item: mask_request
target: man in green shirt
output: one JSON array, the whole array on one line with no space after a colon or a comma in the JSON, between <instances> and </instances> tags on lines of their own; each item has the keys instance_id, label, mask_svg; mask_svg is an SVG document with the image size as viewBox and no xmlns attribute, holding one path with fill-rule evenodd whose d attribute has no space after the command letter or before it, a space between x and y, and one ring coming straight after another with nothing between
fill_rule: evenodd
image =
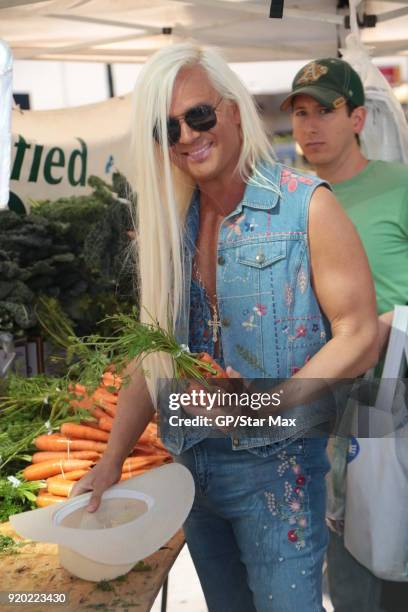
<instances>
[{"instance_id":1,"label":"man in green shirt","mask_svg":"<svg viewBox=\"0 0 408 612\"><path fill-rule=\"evenodd\" d=\"M385 343L394 305L408 304L408 167L402 164L367 160L360 150L359 135L363 128L366 115L364 89L359 76L346 61L335 58L327 58L308 63L296 75L293 81L291 94L282 103L281 110L291 110L293 136L302 149L304 155L320 177L331 183L334 193L351 218L359 233L367 254L376 287L378 312L383 325L381 343ZM329 584L335 612L380 612L385 609L390 612L405 609L404 602L383 608L384 592L400 589L399 583L385 583L356 561L352 555L345 549L342 536L332 531L328 552ZM344 441L337 440L337 445L345 447Z\"/></svg>"}]
</instances>

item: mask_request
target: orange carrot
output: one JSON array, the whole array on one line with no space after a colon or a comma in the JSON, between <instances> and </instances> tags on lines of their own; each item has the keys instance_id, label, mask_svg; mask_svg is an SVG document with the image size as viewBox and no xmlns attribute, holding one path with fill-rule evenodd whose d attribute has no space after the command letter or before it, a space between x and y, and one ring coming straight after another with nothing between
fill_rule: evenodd
<instances>
[{"instance_id":1,"label":"orange carrot","mask_svg":"<svg viewBox=\"0 0 408 612\"><path fill-rule=\"evenodd\" d=\"M153 464L158 464L163 463L164 459L161 457L154 456L150 456L136 457L132 456L127 458L124 462L122 468L122 472L128 471L132 471L149 466Z\"/></svg>"},{"instance_id":2,"label":"orange carrot","mask_svg":"<svg viewBox=\"0 0 408 612\"><path fill-rule=\"evenodd\" d=\"M120 383L122 382L123 378L120 374L116 373L113 369L106 369L102 376L103 381L104 380L108 380L116 381Z\"/></svg>"},{"instance_id":3,"label":"orange carrot","mask_svg":"<svg viewBox=\"0 0 408 612\"><path fill-rule=\"evenodd\" d=\"M102 379L103 385L106 387L113 387L119 390L121 388L122 382L122 378L118 375L113 374L107 371L103 374Z\"/></svg>"},{"instance_id":4,"label":"orange carrot","mask_svg":"<svg viewBox=\"0 0 408 612\"><path fill-rule=\"evenodd\" d=\"M116 405L118 397L117 394L112 393L106 390L106 388L102 387L98 387L94 392L92 396L94 400L99 402L100 400L108 402L109 404L113 404Z\"/></svg>"},{"instance_id":5,"label":"orange carrot","mask_svg":"<svg viewBox=\"0 0 408 612\"><path fill-rule=\"evenodd\" d=\"M53 495L45 491L46 492L41 492L37 495L36 499L36 503L37 507L45 507L52 504L67 501L65 497L61 497Z\"/></svg>"},{"instance_id":6,"label":"orange carrot","mask_svg":"<svg viewBox=\"0 0 408 612\"><path fill-rule=\"evenodd\" d=\"M152 444L152 441L150 433L145 430L141 435L138 440L137 443L139 445L148 445Z\"/></svg>"},{"instance_id":7,"label":"orange carrot","mask_svg":"<svg viewBox=\"0 0 408 612\"><path fill-rule=\"evenodd\" d=\"M87 410L91 415L97 419L104 417L111 418L108 413L99 406L95 404L95 401L89 397L80 401L75 400L71 400L70 405L74 408L81 408Z\"/></svg>"},{"instance_id":8,"label":"orange carrot","mask_svg":"<svg viewBox=\"0 0 408 612\"><path fill-rule=\"evenodd\" d=\"M161 452L166 453L164 454L169 454L169 453L166 447L164 446L159 437L156 437L153 443L154 446Z\"/></svg>"},{"instance_id":9,"label":"orange carrot","mask_svg":"<svg viewBox=\"0 0 408 612\"><path fill-rule=\"evenodd\" d=\"M112 430L113 423L113 419L110 417L101 417L98 422L99 424L100 429L109 432Z\"/></svg>"},{"instance_id":10,"label":"orange carrot","mask_svg":"<svg viewBox=\"0 0 408 612\"><path fill-rule=\"evenodd\" d=\"M205 378L227 378L228 376L225 371L209 354L205 352L201 352L198 356L199 360L204 363L210 365L215 372L212 373L207 370L202 370L202 373Z\"/></svg>"},{"instance_id":11,"label":"orange carrot","mask_svg":"<svg viewBox=\"0 0 408 612\"><path fill-rule=\"evenodd\" d=\"M111 403L101 399L97 400L94 400L95 405L98 407L102 408L110 417L114 418L116 414L116 404Z\"/></svg>"},{"instance_id":12,"label":"orange carrot","mask_svg":"<svg viewBox=\"0 0 408 612\"><path fill-rule=\"evenodd\" d=\"M73 392L76 396L76 398L72 399L70 403L73 408L82 408L88 410L92 413L93 410L98 407L106 408L110 415L114 415L117 401L117 393L112 393L102 386L96 389L96 390L93 394L89 394L87 390L84 386L78 384L74 387ZM96 413L94 416L98 416Z\"/></svg>"},{"instance_id":13,"label":"orange carrot","mask_svg":"<svg viewBox=\"0 0 408 612\"><path fill-rule=\"evenodd\" d=\"M111 419L113 418L106 413L102 408L98 406L93 404L93 405L89 410L92 415L93 416L98 419L103 418Z\"/></svg>"},{"instance_id":14,"label":"orange carrot","mask_svg":"<svg viewBox=\"0 0 408 612\"><path fill-rule=\"evenodd\" d=\"M144 431L139 438L137 442L137 444L154 444L154 443L157 438L157 425L153 423L149 423Z\"/></svg>"},{"instance_id":15,"label":"orange carrot","mask_svg":"<svg viewBox=\"0 0 408 612\"><path fill-rule=\"evenodd\" d=\"M169 452L161 449L151 444L143 444L141 445L137 444L133 449L130 456L137 457L148 457L153 456L158 458L167 459L171 459L171 456Z\"/></svg>"},{"instance_id":16,"label":"orange carrot","mask_svg":"<svg viewBox=\"0 0 408 612\"><path fill-rule=\"evenodd\" d=\"M45 461L53 459L77 459L92 460L97 461L101 456L101 454L95 451L74 451L70 452L60 451L43 451L34 453L32 457L32 464L36 464Z\"/></svg>"},{"instance_id":17,"label":"orange carrot","mask_svg":"<svg viewBox=\"0 0 408 612\"><path fill-rule=\"evenodd\" d=\"M89 469L83 469L70 471L60 475L61 477L71 481L78 480L88 473L91 468L87 468Z\"/></svg>"},{"instance_id":18,"label":"orange carrot","mask_svg":"<svg viewBox=\"0 0 408 612\"><path fill-rule=\"evenodd\" d=\"M142 468L137 470L128 472L122 472L121 476L120 481L127 480L134 477L142 474L146 472L147 470L147 468Z\"/></svg>"},{"instance_id":19,"label":"orange carrot","mask_svg":"<svg viewBox=\"0 0 408 612\"><path fill-rule=\"evenodd\" d=\"M107 442L109 438L109 434L101 430L92 428L92 427L81 425L74 423L64 423L61 427L61 433L69 438L73 438L87 440L93 440Z\"/></svg>"},{"instance_id":20,"label":"orange carrot","mask_svg":"<svg viewBox=\"0 0 408 612\"><path fill-rule=\"evenodd\" d=\"M147 456L159 454L162 453L153 444L149 443L142 444L138 443L134 446L134 447L131 454L133 456Z\"/></svg>"},{"instance_id":21,"label":"orange carrot","mask_svg":"<svg viewBox=\"0 0 408 612\"><path fill-rule=\"evenodd\" d=\"M70 481L63 478L57 477L59 476L55 476L47 479L47 487L50 494L59 496L68 497L75 483L74 481Z\"/></svg>"},{"instance_id":22,"label":"orange carrot","mask_svg":"<svg viewBox=\"0 0 408 612\"><path fill-rule=\"evenodd\" d=\"M87 419L80 421L80 423L78 424L85 426L90 427L94 429L100 429L99 425L97 420L94 420Z\"/></svg>"},{"instance_id":23,"label":"orange carrot","mask_svg":"<svg viewBox=\"0 0 408 612\"><path fill-rule=\"evenodd\" d=\"M105 412L112 418L114 418L116 414L116 405L112 404L110 404L107 402L100 402L99 400L98 405L98 406L102 407Z\"/></svg>"},{"instance_id":24,"label":"orange carrot","mask_svg":"<svg viewBox=\"0 0 408 612\"><path fill-rule=\"evenodd\" d=\"M40 450L49 451L67 451L68 448L70 451L91 450L103 453L108 445L104 442L100 442L92 440L78 439L71 439L59 433L54 434L38 436L34 441L35 446Z\"/></svg>"},{"instance_id":25,"label":"orange carrot","mask_svg":"<svg viewBox=\"0 0 408 612\"><path fill-rule=\"evenodd\" d=\"M89 395L85 386L78 383L77 382L74 386L73 391L76 395L85 396L85 397Z\"/></svg>"},{"instance_id":26,"label":"orange carrot","mask_svg":"<svg viewBox=\"0 0 408 612\"><path fill-rule=\"evenodd\" d=\"M54 459L35 464L33 464L27 467L23 470L23 475L26 480L38 480L66 472L81 469L86 469L95 463L87 460L73 459L66 460Z\"/></svg>"},{"instance_id":27,"label":"orange carrot","mask_svg":"<svg viewBox=\"0 0 408 612\"><path fill-rule=\"evenodd\" d=\"M153 440L157 439L158 432L158 428L157 423L153 422L149 422L149 423L147 426L146 430L151 436Z\"/></svg>"}]
</instances>

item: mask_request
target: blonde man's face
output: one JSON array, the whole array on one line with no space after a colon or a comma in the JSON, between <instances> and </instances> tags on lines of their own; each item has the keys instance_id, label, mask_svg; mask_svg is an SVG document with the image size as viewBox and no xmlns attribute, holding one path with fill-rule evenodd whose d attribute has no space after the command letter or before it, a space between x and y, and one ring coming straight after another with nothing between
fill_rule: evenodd
<instances>
[{"instance_id":1,"label":"blonde man's face","mask_svg":"<svg viewBox=\"0 0 408 612\"><path fill-rule=\"evenodd\" d=\"M235 169L240 155L241 143L240 117L238 108L234 102L223 99L210 82L204 70L198 66L181 70L176 78L169 116L179 118L181 130L180 139L176 144L170 147L170 153L173 163L190 176L199 184L228 179ZM188 110L202 104L209 104L216 108L215 112L217 119L216 125L208 131L196 131L189 126L184 119L184 115Z\"/></svg>"}]
</instances>

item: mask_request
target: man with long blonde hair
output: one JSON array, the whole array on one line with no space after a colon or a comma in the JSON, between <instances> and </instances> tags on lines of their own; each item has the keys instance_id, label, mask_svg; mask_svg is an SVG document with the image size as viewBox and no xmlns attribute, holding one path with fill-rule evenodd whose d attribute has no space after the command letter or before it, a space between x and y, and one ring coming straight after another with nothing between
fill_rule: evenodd
<instances>
[{"instance_id":1,"label":"man with long blonde hair","mask_svg":"<svg viewBox=\"0 0 408 612\"><path fill-rule=\"evenodd\" d=\"M298 173L275 162L254 103L242 83L217 52L189 43L168 46L147 60L136 85L134 104L134 182L138 195L138 247L142 307L166 329L170 324L180 343L188 345L192 352L208 351L232 378L241 375L247 379L318 378L334 379L355 377L370 368L377 359L377 324L373 284L364 252L354 229L324 181ZM308 430L322 420L311 408L298 415L296 427L274 427L265 437L227 433L221 438L208 437L208 431L169 427L162 439L175 458L191 470L196 484L196 499L185 525L186 539L211 612L322 612L321 571L326 544L325 511L326 438L307 437ZM120 479L121 465L155 411L159 378L172 376L172 363L158 354L148 362L149 378L129 367L132 382L120 392L117 415L106 452L96 467L75 487L75 494L91 490L90 512L97 508L104 490Z\"/></svg>"}]
</instances>

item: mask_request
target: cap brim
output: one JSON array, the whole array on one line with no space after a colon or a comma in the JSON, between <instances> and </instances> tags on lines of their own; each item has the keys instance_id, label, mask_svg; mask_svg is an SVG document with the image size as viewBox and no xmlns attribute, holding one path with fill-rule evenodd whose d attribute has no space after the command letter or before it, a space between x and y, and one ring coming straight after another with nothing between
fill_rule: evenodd
<instances>
[{"instance_id":1,"label":"cap brim","mask_svg":"<svg viewBox=\"0 0 408 612\"><path fill-rule=\"evenodd\" d=\"M151 507L143 515L127 523L107 529L75 529L58 525L58 516L69 504L76 506L79 502L84 508L90 497L90 493L71 498L65 502L11 516L10 521L17 533L32 540L50 542L65 546L89 559L108 564L116 564L135 563L156 551L169 540L182 525L190 511L194 498L194 481L189 471L184 466L174 463L151 470L140 476L120 482L106 491L104 496L110 492L121 492L120 497L126 498L126 492L136 492L152 500Z\"/></svg>"},{"instance_id":2,"label":"cap brim","mask_svg":"<svg viewBox=\"0 0 408 612\"><path fill-rule=\"evenodd\" d=\"M346 103L346 99L338 91L330 90L331 89L315 86L304 86L297 89L287 96L280 106L280 111L286 111L290 109L293 99L299 95L307 95L312 97L325 107L333 109L341 106ZM338 99L339 103L338 104L334 104Z\"/></svg>"}]
</instances>

